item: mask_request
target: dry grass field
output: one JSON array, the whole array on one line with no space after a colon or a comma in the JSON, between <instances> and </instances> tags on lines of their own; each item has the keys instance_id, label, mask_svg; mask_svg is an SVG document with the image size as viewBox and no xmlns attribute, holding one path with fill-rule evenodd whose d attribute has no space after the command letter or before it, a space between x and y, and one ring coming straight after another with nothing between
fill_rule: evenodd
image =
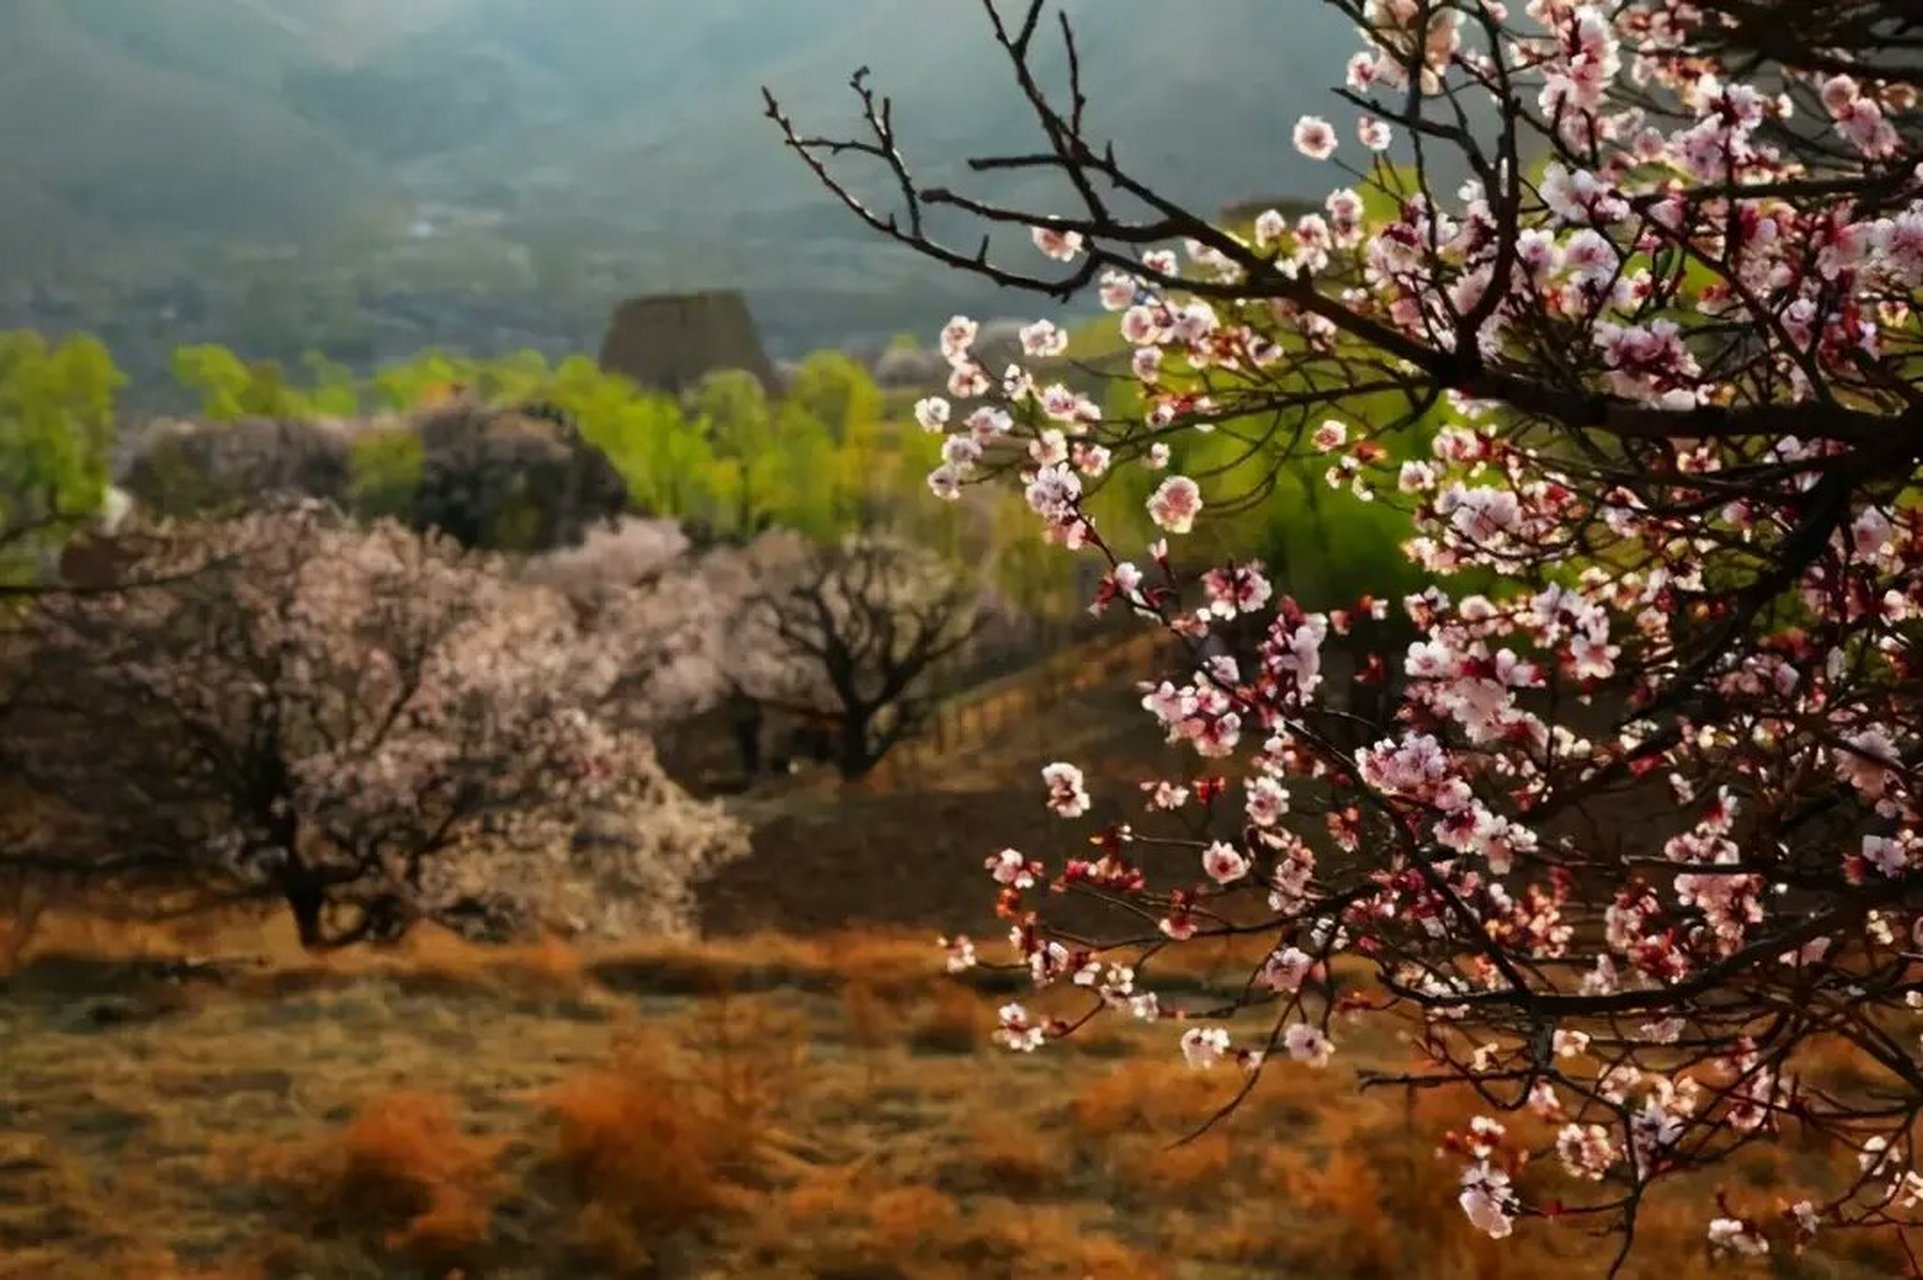
<instances>
[{"instance_id":1,"label":"dry grass field","mask_svg":"<svg viewBox=\"0 0 1923 1280\"><path fill-rule=\"evenodd\" d=\"M397 949L310 958L277 921L135 928L48 917L22 947L0 945L0 1280L1269 1280L1577 1280L1601 1273L1615 1245L1571 1224L1526 1223L1505 1243L1475 1233L1455 1205L1458 1158L1437 1154L1440 1137L1473 1113L1464 1098L1357 1089L1356 1071L1408 1063L1393 1025L1339 1027L1340 1055L1326 1072L1280 1062L1227 1122L1194 1136L1242 1081L1234 1067L1190 1072L1176 1050L1179 1027L1108 1019L1030 1056L991 1044L996 1007L1014 994L1045 1011L1020 973L943 974L935 933L965 926L992 942L981 856L1004 842L1051 854L1075 833L1043 820L1033 778L1049 745L1097 763L1098 794L1125 795L1164 750L1122 687L1054 714L1048 744L1020 729L926 771L911 790L792 787L755 803L756 852L704 890L706 940L584 952L563 945L485 950L425 929ZM1738 1212L1767 1215L1829 1159L1792 1143L1746 1152L1737 1166L1648 1208L1630 1277L1693 1280L1728 1273L1705 1250L1706 1207L1720 1188ZM1828 1280L1883 1280L1900 1270L1887 1244L1843 1235L1798 1258L1779 1252L1748 1274ZM1156 987L1175 1004L1241 984L1254 957L1200 946L1166 958ZM1558 1193L1553 1159L1524 1175L1532 1195ZM180 956L218 957L223 963L182 969ZM1810 1064L1841 1079L1850 1060Z\"/></svg>"},{"instance_id":2,"label":"dry grass field","mask_svg":"<svg viewBox=\"0 0 1923 1280\"><path fill-rule=\"evenodd\" d=\"M1175 1053L1171 1028L1108 1023L1030 1057L1007 1054L986 1039L1007 975L945 978L928 937L872 930L580 953L558 946L488 952L427 932L396 953L309 960L273 927L196 937L95 928L54 920L16 965L0 1004L0 1276L8 1280L320 1280L649 1277L827 1280L1365 1278L1573 1277L1598 1271L1609 1245L1569 1228L1533 1224L1504 1244L1477 1237L1453 1205L1454 1162L1436 1155L1437 1137L1465 1114L1451 1099L1354 1090L1354 1066L1398 1061L1393 1029L1351 1028L1342 1065L1321 1073L1284 1063L1226 1125L1183 1143L1238 1083L1233 1069L1191 1073ZM1680 1280L1709 1275L1699 1202L1655 1205L1633 1275ZM1731 1200L1760 1212L1791 1191L1811 1154L1757 1152L1731 1173ZM1894 1274L1893 1260L1863 1241L1836 1241L1839 1252L1778 1259L1774 1275L1862 1280ZM260 961L209 972L170 972L149 958L209 948ZM1197 993L1232 976L1235 956L1197 956L1177 979Z\"/></svg>"}]
</instances>

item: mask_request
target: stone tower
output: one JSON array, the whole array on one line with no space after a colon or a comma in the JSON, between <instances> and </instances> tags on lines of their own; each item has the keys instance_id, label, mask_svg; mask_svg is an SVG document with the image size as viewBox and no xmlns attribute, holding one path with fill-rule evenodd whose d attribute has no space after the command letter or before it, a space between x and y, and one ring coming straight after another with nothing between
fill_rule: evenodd
<instances>
[{"instance_id":1,"label":"stone tower","mask_svg":"<svg viewBox=\"0 0 1923 1280\"><path fill-rule=\"evenodd\" d=\"M615 311L598 359L603 370L624 375L642 385L679 396L713 371L728 369L745 370L758 378L772 395L778 391L777 373L763 347L743 295L731 290L631 298Z\"/></svg>"}]
</instances>

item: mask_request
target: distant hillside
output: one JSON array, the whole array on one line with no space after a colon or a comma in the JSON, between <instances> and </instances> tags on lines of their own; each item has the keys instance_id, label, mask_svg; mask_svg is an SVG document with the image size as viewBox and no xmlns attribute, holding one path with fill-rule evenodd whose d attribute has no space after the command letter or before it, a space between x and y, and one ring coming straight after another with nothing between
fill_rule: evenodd
<instances>
[{"instance_id":1,"label":"distant hillside","mask_svg":"<svg viewBox=\"0 0 1923 1280\"><path fill-rule=\"evenodd\" d=\"M816 201L811 183L793 163L771 163L771 128L762 116L758 85L768 82L800 118L827 127L847 124L853 104L845 83L858 66L872 67L877 85L894 97L904 133L939 168L969 152L1030 144L1038 136L977 4L960 0L787 0L777 9L763 0L711 1L698 19L661 19L668 29L633 46L642 62L626 90L599 96L610 113L551 121L523 136L530 145L445 157L440 169L474 179L520 172L531 182L574 180L579 199L627 212L636 221L702 222L716 206L737 214ZM1319 5L1278 6L1271 0L1213 0L1201 8L1147 0L1077 0L1069 5L1082 39L1097 128L1125 140L1124 155L1147 172L1214 200L1247 193L1251 185L1284 187L1326 180L1287 141L1295 115L1322 101L1354 39L1339 18ZM1038 64L1059 82L1064 60L1053 40L1045 42ZM590 0L630 11L661 6ZM526 0L495 0L497 7L522 8Z\"/></svg>"},{"instance_id":2,"label":"distant hillside","mask_svg":"<svg viewBox=\"0 0 1923 1280\"><path fill-rule=\"evenodd\" d=\"M96 0L0 0L0 175L38 195L5 211L13 234L56 254L69 236L69 221L135 239L229 235L267 243L302 240L398 194L399 189L379 169L329 132L305 120L274 94L156 53L161 38L102 39L88 19L105 19ZM177 6L209 34L225 36L229 50L209 60L221 65L285 52L284 33L266 21L253 28L222 26L208 10L244 7L210 0L120 0L129 14Z\"/></svg>"},{"instance_id":3,"label":"distant hillside","mask_svg":"<svg viewBox=\"0 0 1923 1280\"><path fill-rule=\"evenodd\" d=\"M787 320L811 294L835 298L834 315L807 326L812 340L836 340L864 310L874 312L867 339L910 324L932 324L961 293L920 263L881 248L815 187L761 115L760 85L771 84L806 125L837 132L854 124L847 76L864 64L894 98L907 143L930 177L953 178L963 155L1031 146L1035 134L975 0L191 0L0 0L0 321L24 280L65 286L70 263L136 274L139 289L173 288L169 270L204 281L272 249L280 266L250 289L416 292L428 299L485 295L511 310L578 312L591 329L608 300L636 292L726 286L748 288L777 348L789 345ZM1257 191L1316 191L1330 180L1288 145L1296 114L1337 106L1327 94L1354 39L1330 8L1266 0L1067 0L1080 26L1096 127L1119 140L1124 161L1209 207ZM1047 206L1059 195L1044 176L1002 183L1005 197ZM1039 65L1059 83L1062 58L1051 41ZM223 335L217 298L204 337Z\"/></svg>"}]
</instances>

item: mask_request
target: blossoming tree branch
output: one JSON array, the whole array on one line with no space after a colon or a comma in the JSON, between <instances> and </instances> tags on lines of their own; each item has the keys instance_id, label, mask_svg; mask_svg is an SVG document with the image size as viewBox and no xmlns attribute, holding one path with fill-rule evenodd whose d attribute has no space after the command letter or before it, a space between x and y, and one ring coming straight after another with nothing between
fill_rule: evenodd
<instances>
[{"instance_id":1,"label":"blossoming tree branch","mask_svg":"<svg viewBox=\"0 0 1923 1280\"><path fill-rule=\"evenodd\" d=\"M1486 1111L1460 1136L1462 1210L1492 1237L1540 1215L1620 1234L1619 1268L1651 1188L1787 1134L1841 1151L1835 1183L1791 1204L1714 1198L1703 1207L1708 1246L1735 1255L1799 1248L1819 1231L1908 1228L1923 1212L1915 1133L1923 1102L1923 856L1917 612L1923 601L1923 387L1916 291L1923 278L1923 196L1914 77L1923 24L1908 4L1335 0L1362 39L1326 114L1294 125L1293 145L1333 169L1321 210L1228 228L1134 175L1121 143L1090 136L1074 27L1045 0L983 1L984 18L1046 145L970 161L971 172L1048 171L1075 197L1065 208L1033 211L916 179L888 97L857 74L858 132L817 137L767 100L790 148L871 228L953 268L1056 300L1095 290L1132 353L1124 379L1051 378L1073 354L1065 330L1040 320L1024 334L1027 362L983 368L966 317L943 331L951 385L919 408L922 426L947 436L934 492L1017 471L1047 538L1108 562L1094 608L1128 608L1189 643L1188 676L1145 689L1144 709L1200 758L1193 775L1145 780L1133 817L1061 862L1010 849L988 860L1014 943L1038 983L1084 987L1089 1013L1180 1020L1180 1050L1198 1068L1233 1060L1253 1089L1276 1054L1319 1065L1340 1054L1346 1016L1367 1010L1412 1021L1425 1066L1399 1082L1471 1087ZM1394 693L1368 724L1332 696L1323 656L1383 602L1310 613L1248 558L1192 572L1178 539L1239 496L1182 467L1198 436L1213 431L1278 467L1321 456L1331 486L1407 511L1409 552L1434 585L1392 605L1418 638L1364 666ZM1156 997L1151 976L1164 949L1241 935L1269 940L1268 957L1224 1008L1178 1009ZM1087 513L1086 496L1125 466L1165 470L1147 508L1167 540L1122 546ZM1065 892L1111 903L1116 929L1095 937L1053 926L1048 902ZM1867 1081L1829 1089L1798 1075L1806 1051L1838 1042L1858 1057ZM1065 762L1047 770L1047 805L1065 821L1091 812L1085 775ZM1008 1006L1000 1038L1029 1051L1080 1026ZM1059 84L1037 70L1044 41L1066 57Z\"/></svg>"}]
</instances>

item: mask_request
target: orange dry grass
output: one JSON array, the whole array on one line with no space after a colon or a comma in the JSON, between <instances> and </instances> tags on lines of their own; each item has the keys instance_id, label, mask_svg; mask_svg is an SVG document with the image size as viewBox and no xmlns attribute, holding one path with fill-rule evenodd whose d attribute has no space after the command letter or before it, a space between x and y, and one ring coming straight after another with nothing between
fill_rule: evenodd
<instances>
[{"instance_id":1,"label":"orange dry grass","mask_svg":"<svg viewBox=\"0 0 1923 1280\"><path fill-rule=\"evenodd\" d=\"M1189 1070L1179 1061L1164 1057L1125 1063L1086 1082L1073 1096L1070 1113L1077 1131L1089 1137L1107 1138L1130 1132L1143 1132L1177 1138L1199 1126L1232 1097L1241 1077L1229 1072L1202 1072Z\"/></svg>"},{"instance_id":2,"label":"orange dry grass","mask_svg":"<svg viewBox=\"0 0 1923 1280\"><path fill-rule=\"evenodd\" d=\"M596 1256L620 1266L642 1266L659 1240L744 1200L736 1179L756 1169L772 1136L767 1123L794 1089L804 1057L794 1028L753 1008L735 1010L723 1004L699 1047L699 1070L677 1071L674 1052L662 1044L639 1044L620 1054L609 1068L571 1078L541 1094L540 1101L558 1123L553 1154L585 1206L578 1224L582 1243Z\"/></svg>"},{"instance_id":3,"label":"orange dry grass","mask_svg":"<svg viewBox=\"0 0 1923 1280\"><path fill-rule=\"evenodd\" d=\"M200 913L166 921L140 921L26 902L12 913L8 926L19 963L50 955L75 955L97 960L119 960L148 957L215 956L257 956L277 962L295 962L304 957L290 920L281 914L239 910Z\"/></svg>"},{"instance_id":4,"label":"orange dry grass","mask_svg":"<svg viewBox=\"0 0 1923 1280\"><path fill-rule=\"evenodd\" d=\"M975 1274L1019 1276L1031 1280L1164 1280L1170 1273L1162 1258L1091 1229L1092 1224L1069 1207L1049 1204L1035 1205L996 1200L983 1203L975 1216L974 1229L984 1262Z\"/></svg>"},{"instance_id":5,"label":"orange dry grass","mask_svg":"<svg viewBox=\"0 0 1923 1280\"><path fill-rule=\"evenodd\" d=\"M1238 1161L1246 1159L1236 1138L1221 1129L1195 1134L1172 1145L1162 1137L1134 1139L1112 1145L1118 1179L1133 1192L1133 1203L1205 1208L1219 1201L1226 1187L1236 1180Z\"/></svg>"},{"instance_id":6,"label":"orange dry grass","mask_svg":"<svg viewBox=\"0 0 1923 1280\"><path fill-rule=\"evenodd\" d=\"M979 993L960 983L946 982L937 985L921 1007L909 1033L911 1047L924 1052L966 1053L975 1051L988 1044L995 1021L987 1000Z\"/></svg>"},{"instance_id":7,"label":"orange dry grass","mask_svg":"<svg viewBox=\"0 0 1923 1280\"><path fill-rule=\"evenodd\" d=\"M847 984L842 993L842 1011L847 1038L851 1044L872 1051L894 1042L900 1034L901 1015L897 1005L866 980L858 979Z\"/></svg>"},{"instance_id":8,"label":"orange dry grass","mask_svg":"<svg viewBox=\"0 0 1923 1280\"><path fill-rule=\"evenodd\" d=\"M953 1199L931 1188L910 1186L883 1191L868 1201L867 1214L874 1243L884 1256L903 1257L953 1237L962 1213Z\"/></svg>"},{"instance_id":9,"label":"orange dry grass","mask_svg":"<svg viewBox=\"0 0 1923 1280\"><path fill-rule=\"evenodd\" d=\"M120 1066L73 1090L72 1033L20 1037L34 1068L8 1077L64 1128L15 1159L0 1157L0 1243L68 1214L82 1223L22 1265L0 1248L0 1277L188 1280L166 1255L244 1263L232 1280L287 1276L559 1276L671 1274L1054 1280L1300 1275L1322 1280L1517 1280L1596 1274L1614 1242L1585 1234L1586 1221L1524 1221L1506 1242L1478 1236L1455 1204L1461 1157L1437 1158L1438 1137L1489 1106L1434 1092L1356 1091L1347 1063L1390 1069L1409 1052L1387 1033L1337 1024L1343 1057L1325 1072L1276 1059L1238 1113L1185 1143L1244 1082L1235 1069L1188 1070L1166 1026L1105 1019L1118 1062L1092 1061L1082 1036L1034 1055L973 1054L998 999L963 980L946 982L924 940L662 943L595 954L557 944L486 951L428 930L397 951L290 963L288 986L250 980L206 988L171 1020L95 1032ZM436 1093L379 1096L339 1130L258 1156L254 1167L296 1194L297 1216L260 1197L212 1201L172 1161L147 1184L121 1168L285 1120L287 1107L244 1095L252 1077L302 1074L303 1105L322 1112L384 1088L393 1071L471 1100L471 1112ZM1825 1154L1791 1143L1751 1150L1713 1175L1650 1201L1630 1277L1705 1279L1704 1210L1721 1187L1737 1211L1762 1217L1822 1179ZM1774 1250L1781 1274L1879 1280L1899 1269L1873 1240L1835 1235L1801 1261ZM521 998L530 990L590 989L611 954L642 999L627 1011L606 991L584 1007ZM97 1249L109 1195L116 1210L142 1205L124 1260ZM45 1167L48 1182L66 1162L110 1171L88 1186L32 1188L9 1170ZM86 1132L136 1116L163 1147L95 1144ZM1532 1203L1574 1191L1549 1159L1518 1177ZM1504 1115L1513 1137L1539 1149L1546 1132L1522 1115Z\"/></svg>"},{"instance_id":10,"label":"orange dry grass","mask_svg":"<svg viewBox=\"0 0 1923 1280\"><path fill-rule=\"evenodd\" d=\"M933 940L922 934L853 929L812 939L765 933L708 940L650 939L598 949L589 956L588 968L611 987L683 994L710 995L780 987L831 991L859 981L891 999L919 995L939 969L941 955Z\"/></svg>"},{"instance_id":11,"label":"orange dry grass","mask_svg":"<svg viewBox=\"0 0 1923 1280\"><path fill-rule=\"evenodd\" d=\"M261 1154L254 1167L257 1176L295 1191L317 1217L350 1231L360 1222L384 1227L384 1247L429 1264L450 1265L488 1241L493 1204L502 1188L496 1165L506 1142L465 1132L454 1099L435 1093L398 1091L370 1101L343 1131L319 1140Z\"/></svg>"},{"instance_id":12,"label":"orange dry grass","mask_svg":"<svg viewBox=\"0 0 1923 1280\"><path fill-rule=\"evenodd\" d=\"M584 1201L624 1220L642 1240L677 1228L726 1203L722 1182L724 1165L739 1156L750 1135L719 1128L683 1085L653 1063L631 1056L609 1070L576 1077L550 1090L543 1100L559 1125L553 1152Z\"/></svg>"},{"instance_id":13,"label":"orange dry grass","mask_svg":"<svg viewBox=\"0 0 1923 1280\"><path fill-rule=\"evenodd\" d=\"M966 1148L972 1173L979 1179L982 1189L1013 1196L1034 1196L1059 1190L1066 1177L1064 1144L1056 1136L1037 1132L1032 1125L1004 1115L987 1116L976 1125Z\"/></svg>"},{"instance_id":14,"label":"orange dry grass","mask_svg":"<svg viewBox=\"0 0 1923 1280\"><path fill-rule=\"evenodd\" d=\"M934 939L925 935L867 929L830 934L812 943L813 960L821 969L845 982L862 982L887 996L919 996L925 992L932 978L940 973L941 952Z\"/></svg>"}]
</instances>

